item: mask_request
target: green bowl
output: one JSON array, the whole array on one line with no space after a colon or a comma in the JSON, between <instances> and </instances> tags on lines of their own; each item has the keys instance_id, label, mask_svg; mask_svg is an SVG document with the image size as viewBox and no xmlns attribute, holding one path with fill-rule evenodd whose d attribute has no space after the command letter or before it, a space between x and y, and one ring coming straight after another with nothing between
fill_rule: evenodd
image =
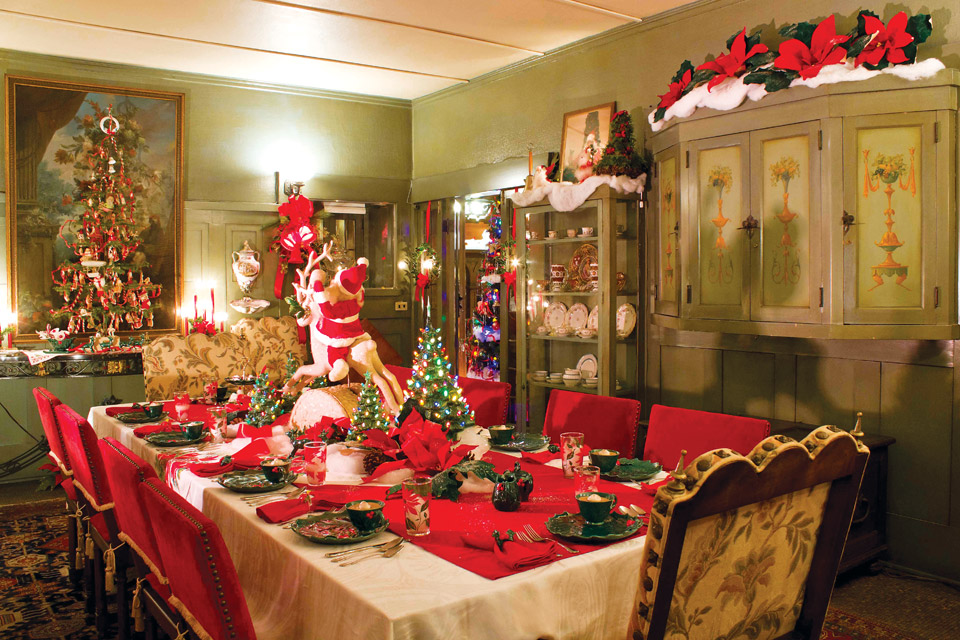
<instances>
[{"instance_id":1,"label":"green bowl","mask_svg":"<svg viewBox=\"0 0 960 640\"><path fill-rule=\"evenodd\" d=\"M586 522L594 524L604 522L609 516L613 508L617 502L617 498L615 494L593 491L579 493L575 496L579 507L581 515ZM596 495L601 496L605 500L593 501L587 500L586 498L592 495Z\"/></svg>"},{"instance_id":2,"label":"green bowl","mask_svg":"<svg viewBox=\"0 0 960 640\"><path fill-rule=\"evenodd\" d=\"M201 421L180 422L180 429L188 440L194 440L198 438L204 433L205 423Z\"/></svg>"},{"instance_id":3,"label":"green bowl","mask_svg":"<svg viewBox=\"0 0 960 640\"><path fill-rule=\"evenodd\" d=\"M590 455L592 462L600 469L601 473L608 473L616 466L620 451L608 449L601 449L599 450L591 450Z\"/></svg>"},{"instance_id":4,"label":"green bowl","mask_svg":"<svg viewBox=\"0 0 960 640\"><path fill-rule=\"evenodd\" d=\"M348 516L351 522L358 530L362 534L375 530L381 525L384 519L383 512L384 502L379 500L358 500L347 503L345 506ZM356 508L362 503L370 505L375 505L373 508L365 509Z\"/></svg>"},{"instance_id":5,"label":"green bowl","mask_svg":"<svg viewBox=\"0 0 960 640\"><path fill-rule=\"evenodd\" d=\"M498 445L507 444L511 439L516 428L512 425L496 425L489 428L490 440L491 444Z\"/></svg>"}]
</instances>

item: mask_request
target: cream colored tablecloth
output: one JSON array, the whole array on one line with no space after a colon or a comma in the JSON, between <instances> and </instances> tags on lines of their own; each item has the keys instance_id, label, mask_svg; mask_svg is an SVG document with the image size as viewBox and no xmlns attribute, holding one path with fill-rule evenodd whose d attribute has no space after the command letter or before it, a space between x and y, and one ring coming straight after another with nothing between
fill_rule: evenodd
<instances>
[{"instance_id":1,"label":"cream colored tablecloth","mask_svg":"<svg viewBox=\"0 0 960 640\"><path fill-rule=\"evenodd\" d=\"M212 481L183 470L175 480L175 489L218 525L233 558L259 640L394 640L443 640L469 638L496 640L575 639L625 639L639 582L639 568L644 538L637 538L497 580L487 580L409 543L394 559L378 558L341 568L322 557L331 547L316 545L279 526L266 524L236 495ZM112 436L156 466L159 450L133 435L133 429L106 415L104 407L93 407L88 418L99 436ZM238 449L244 443L236 442L224 446L223 453ZM386 533L366 543L389 540L394 534Z\"/></svg>"}]
</instances>

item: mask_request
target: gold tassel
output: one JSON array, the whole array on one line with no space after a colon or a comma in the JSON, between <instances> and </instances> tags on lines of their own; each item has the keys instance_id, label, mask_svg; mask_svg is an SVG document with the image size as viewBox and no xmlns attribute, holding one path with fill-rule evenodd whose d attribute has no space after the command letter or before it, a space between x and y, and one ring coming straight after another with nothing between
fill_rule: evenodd
<instances>
[{"instance_id":1,"label":"gold tassel","mask_svg":"<svg viewBox=\"0 0 960 640\"><path fill-rule=\"evenodd\" d=\"M86 536L85 554L88 559L93 560L95 556L94 543L93 537L90 532L89 517L88 520L88 528Z\"/></svg>"},{"instance_id":2,"label":"gold tassel","mask_svg":"<svg viewBox=\"0 0 960 640\"><path fill-rule=\"evenodd\" d=\"M106 593L111 595L116 593L117 589L116 580L116 567L115 550L113 546L108 546L104 553L105 579L105 587ZM118 549L123 543L117 547Z\"/></svg>"},{"instance_id":3,"label":"gold tassel","mask_svg":"<svg viewBox=\"0 0 960 640\"><path fill-rule=\"evenodd\" d=\"M134 632L143 632L145 628L144 625L144 621L143 608L141 600L142 583L144 582L144 578L138 578L136 584L132 599L131 610L131 616L134 620Z\"/></svg>"},{"instance_id":4,"label":"gold tassel","mask_svg":"<svg viewBox=\"0 0 960 640\"><path fill-rule=\"evenodd\" d=\"M84 552L85 554L85 540L86 540L82 522L82 511L79 507L72 517L76 519L77 538L77 542L75 558L75 570L83 570L85 565Z\"/></svg>"}]
</instances>

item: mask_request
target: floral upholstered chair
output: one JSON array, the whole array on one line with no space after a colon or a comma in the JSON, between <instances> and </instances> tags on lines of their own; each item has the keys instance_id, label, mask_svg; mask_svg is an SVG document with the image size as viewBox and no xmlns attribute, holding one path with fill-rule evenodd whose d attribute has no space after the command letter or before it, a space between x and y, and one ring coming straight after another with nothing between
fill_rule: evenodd
<instances>
[{"instance_id":1,"label":"floral upholstered chair","mask_svg":"<svg viewBox=\"0 0 960 640\"><path fill-rule=\"evenodd\" d=\"M242 374L244 366L249 366L246 342L242 336L229 333L222 333L212 336L196 333L185 337L177 335L164 336L154 340L143 348L143 362L146 396L148 400L172 399L175 393L188 393L193 396L203 395L203 380L221 380L227 377Z\"/></svg>"},{"instance_id":2,"label":"floral upholstered chair","mask_svg":"<svg viewBox=\"0 0 960 640\"><path fill-rule=\"evenodd\" d=\"M288 356L292 354L296 360L298 368L306 362L307 354L307 344L299 342L297 321L290 315L279 318L265 317L258 319L244 318L231 327L231 332L243 337L246 341L247 357L254 373L260 373L265 367L274 382L285 375Z\"/></svg>"},{"instance_id":3,"label":"floral upholstered chair","mask_svg":"<svg viewBox=\"0 0 960 640\"><path fill-rule=\"evenodd\" d=\"M745 457L725 448L702 454L683 470L682 457L672 481L658 489L653 507L643 554L634 638L645 640L711 638L749 638L759 640L783 638L815 640L819 638L869 452L857 439L831 425L815 429L800 443L784 436L766 437Z\"/></svg>"}]
</instances>

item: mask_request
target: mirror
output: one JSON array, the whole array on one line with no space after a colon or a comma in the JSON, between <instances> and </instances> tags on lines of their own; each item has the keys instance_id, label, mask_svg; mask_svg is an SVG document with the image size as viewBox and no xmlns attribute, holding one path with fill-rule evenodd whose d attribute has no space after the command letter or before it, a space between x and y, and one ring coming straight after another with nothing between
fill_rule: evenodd
<instances>
[{"instance_id":1,"label":"mirror","mask_svg":"<svg viewBox=\"0 0 960 640\"><path fill-rule=\"evenodd\" d=\"M368 279L365 285L367 291L379 289L392 289L396 287L396 254L397 248L396 205L391 203L370 202L314 201L315 209L318 213L319 225L327 232L338 237L347 257L351 262L364 255L369 261Z\"/></svg>"}]
</instances>

